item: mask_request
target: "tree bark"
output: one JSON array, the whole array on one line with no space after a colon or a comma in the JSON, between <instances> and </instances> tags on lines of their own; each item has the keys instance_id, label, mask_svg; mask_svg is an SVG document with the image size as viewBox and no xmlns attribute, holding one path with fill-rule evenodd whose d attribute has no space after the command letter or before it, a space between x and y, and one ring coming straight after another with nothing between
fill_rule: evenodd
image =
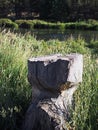
<instances>
[{"instance_id":1,"label":"tree bark","mask_svg":"<svg viewBox=\"0 0 98 130\"><path fill-rule=\"evenodd\" d=\"M79 82L82 82L83 62L83 58L81 54L72 54L64 56L60 55L55 55L42 57L34 58L28 60L28 79L32 87L32 103L29 108L26 114L23 130L65 130L67 129L66 122L68 122L71 118L70 114L70 110L72 107L73 99L73 95L78 86Z\"/></svg>"}]
</instances>

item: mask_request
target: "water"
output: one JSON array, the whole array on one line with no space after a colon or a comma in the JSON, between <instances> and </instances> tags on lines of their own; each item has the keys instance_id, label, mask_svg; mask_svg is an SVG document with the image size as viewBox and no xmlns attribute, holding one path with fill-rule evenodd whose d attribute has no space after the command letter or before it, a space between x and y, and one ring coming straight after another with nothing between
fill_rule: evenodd
<instances>
[{"instance_id":1,"label":"water","mask_svg":"<svg viewBox=\"0 0 98 130\"><path fill-rule=\"evenodd\" d=\"M67 40L68 38L73 37L74 39L78 39L76 38L80 37L86 40L86 41L95 40L93 41L98 40L98 31L91 31L87 30L89 31L85 30L87 31L81 30L63 30L49 29L36 29L29 31L31 30L26 30L22 29L21 32L22 33L29 32L35 37L36 37L37 40L41 40L45 39L43 40L57 39L61 41Z\"/></svg>"}]
</instances>

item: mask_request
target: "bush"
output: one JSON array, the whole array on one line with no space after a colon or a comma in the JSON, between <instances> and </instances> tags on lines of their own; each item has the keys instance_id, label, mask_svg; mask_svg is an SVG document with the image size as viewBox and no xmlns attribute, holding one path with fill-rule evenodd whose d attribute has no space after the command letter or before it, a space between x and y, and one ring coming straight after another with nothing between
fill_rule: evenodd
<instances>
[{"instance_id":1,"label":"bush","mask_svg":"<svg viewBox=\"0 0 98 130\"><path fill-rule=\"evenodd\" d=\"M35 28L36 29L75 29L90 30L98 30L98 21L94 20L83 21L77 22L62 23L58 22L56 23L48 22L41 20L17 20L14 22L13 22L9 19L0 19L0 26L6 28L6 27L11 28L15 28L16 30L19 26L19 28L31 29Z\"/></svg>"},{"instance_id":2,"label":"bush","mask_svg":"<svg viewBox=\"0 0 98 130\"><path fill-rule=\"evenodd\" d=\"M76 26L75 25L77 24L73 23L65 23L65 28L68 29L76 29Z\"/></svg>"},{"instance_id":3,"label":"bush","mask_svg":"<svg viewBox=\"0 0 98 130\"><path fill-rule=\"evenodd\" d=\"M87 20L88 25L89 24L93 24L93 25L98 23L98 21L93 19L91 19Z\"/></svg>"},{"instance_id":4,"label":"bush","mask_svg":"<svg viewBox=\"0 0 98 130\"><path fill-rule=\"evenodd\" d=\"M92 41L94 40L90 41L90 42L87 46L93 50L94 52L98 53L98 41Z\"/></svg>"},{"instance_id":5,"label":"bush","mask_svg":"<svg viewBox=\"0 0 98 130\"><path fill-rule=\"evenodd\" d=\"M34 25L32 21L33 20L16 20L15 22L18 24L19 28L32 29Z\"/></svg>"},{"instance_id":6,"label":"bush","mask_svg":"<svg viewBox=\"0 0 98 130\"><path fill-rule=\"evenodd\" d=\"M90 25L84 22L76 22L76 29L88 30L90 27Z\"/></svg>"},{"instance_id":7,"label":"bush","mask_svg":"<svg viewBox=\"0 0 98 130\"><path fill-rule=\"evenodd\" d=\"M39 29L58 29L59 27L56 23L46 22L42 20L33 20L35 30L36 28Z\"/></svg>"},{"instance_id":8,"label":"bush","mask_svg":"<svg viewBox=\"0 0 98 130\"><path fill-rule=\"evenodd\" d=\"M0 27L7 28L11 28L18 29L18 25L10 20L11 19L0 19Z\"/></svg>"},{"instance_id":9,"label":"bush","mask_svg":"<svg viewBox=\"0 0 98 130\"><path fill-rule=\"evenodd\" d=\"M93 48L98 49L98 41L92 41L87 45L91 48Z\"/></svg>"},{"instance_id":10,"label":"bush","mask_svg":"<svg viewBox=\"0 0 98 130\"><path fill-rule=\"evenodd\" d=\"M80 21L82 22L76 22L72 23L74 22L70 23L65 23L65 28L68 29L75 29L88 30L98 30L98 22L96 21L97 22L92 21L94 22L90 21L88 22L84 21Z\"/></svg>"},{"instance_id":11,"label":"bush","mask_svg":"<svg viewBox=\"0 0 98 130\"><path fill-rule=\"evenodd\" d=\"M63 27L62 23L60 24L59 22L59 24L48 22L46 22L42 20L17 20L15 21L19 26L21 28L33 29L31 28L40 29L61 29Z\"/></svg>"}]
</instances>

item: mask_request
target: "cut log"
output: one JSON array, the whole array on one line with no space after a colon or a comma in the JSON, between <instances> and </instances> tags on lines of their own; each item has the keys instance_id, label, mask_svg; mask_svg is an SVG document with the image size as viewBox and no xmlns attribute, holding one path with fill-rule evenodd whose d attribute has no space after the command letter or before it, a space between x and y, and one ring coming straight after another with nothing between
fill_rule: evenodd
<instances>
[{"instance_id":1,"label":"cut log","mask_svg":"<svg viewBox=\"0 0 98 130\"><path fill-rule=\"evenodd\" d=\"M77 88L78 84L82 82L83 62L83 56L80 54L71 54L64 56L63 57L60 53L55 55L47 56L34 58L30 58L28 61L28 80L30 83L32 87L32 103L29 108L26 114L24 125L24 130L62 130L67 129L66 123L70 118L70 107L72 107L73 94Z\"/></svg>"}]
</instances>

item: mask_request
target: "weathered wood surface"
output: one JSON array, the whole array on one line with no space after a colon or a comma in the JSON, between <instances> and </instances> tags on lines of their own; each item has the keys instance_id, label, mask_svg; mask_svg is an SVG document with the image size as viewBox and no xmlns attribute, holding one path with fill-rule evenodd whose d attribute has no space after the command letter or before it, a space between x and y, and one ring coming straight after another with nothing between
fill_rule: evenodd
<instances>
[{"instance_id":1,"label":"weathered wood surface","mask_svg":"<svg viewBox=\"0 0 98 130\"><path fill-rule=\"evenodd\" d=\"M60 55L62 54L56 54L58 55L54 55L42 57L32 58L28 60L28 79L32 87L32 103L29 108L26 114L24 125L24 130L63 130L67 129L66 124L66 120L67 122L70 118L70 107L72 107L73 94L77 88L78 84L81 82L82 82L83 62L83 56L80 54L71 54L64 56Z\"/></svg>"}]
</instances>

